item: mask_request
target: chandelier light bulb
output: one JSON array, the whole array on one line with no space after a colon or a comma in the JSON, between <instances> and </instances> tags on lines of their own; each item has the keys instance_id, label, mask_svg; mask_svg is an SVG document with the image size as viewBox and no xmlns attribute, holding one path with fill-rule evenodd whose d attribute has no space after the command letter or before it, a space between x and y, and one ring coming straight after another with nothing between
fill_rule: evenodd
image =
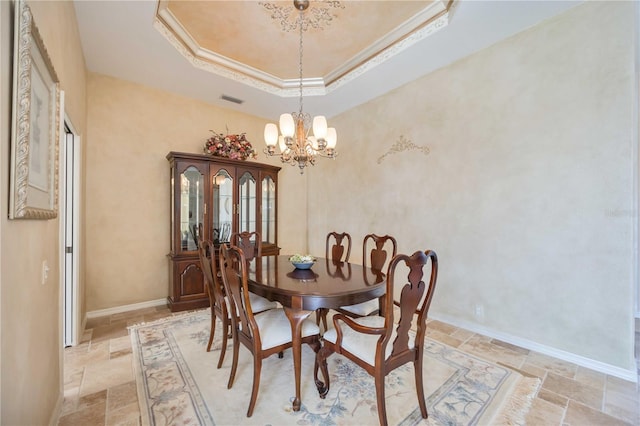
<instances>
[{"instance_id":1,"label":"chandelier light bulb","mask_svg":"<svg viewBox=\"0 0 640 426\"><path fill-rule=\"evenodd\" d=\"M269 147L275 147L275 146L278 142L278 131L277 126L273 123L268 123L265 127L264 133L264 137L266 145Z\"/></svg>"},{"instance_id":2,"label":"chandelier light bulb","mask_svg":"<svg viewBox=\"0 0 640 426\"><path fill-rule=\"evenodd\" d=\"M314 136L318 139L325 139L327 134L327 122L325 116L316 116L313 120L313 132Z\"/></svg>"},{"instance_id":3,"label":"chandelier light bulb","mask_svg":"<svg viewBox=\"0 0 640 426\"><path fill-rule=\"evenodd\" d=\"M294 134L295 130L295 125L294 120L291 114L285 113L286 114L281 114L279 122L281 134L286 138L292 138Z\"/></svg>"},{"instance_id":4,"label":"chandelier light bulb","mask_svg":"<svg viewBox=\"0 0 640 426\"><path fill-rule=\"evenodd\" d=\"M326 139L327 143L327 148L330 149L334 149L337 143L337 133L335 128L328 128L327 131L327 135Z\"/></svg>"}]
</instances>

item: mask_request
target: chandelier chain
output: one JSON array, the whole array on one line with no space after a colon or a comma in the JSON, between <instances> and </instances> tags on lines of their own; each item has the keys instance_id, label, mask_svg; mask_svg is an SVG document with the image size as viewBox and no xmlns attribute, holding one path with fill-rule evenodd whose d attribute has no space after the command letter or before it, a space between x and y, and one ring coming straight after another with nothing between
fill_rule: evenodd
<instances>
[{"instance_id":1,"label":"chandelier chain","mask_svg":"<svg viewBox=\"0 0 640 426\"><path fill-rule=\"evenodd\" d=\"M299 112L302 117L303 111L303 68L302 70L303 64L303 18L304 20L303 14L303 10L300 10L300 30L299 53L299 94L300 98L299 102L300 104L300 110Z\"/></svg>"}]
</instances>

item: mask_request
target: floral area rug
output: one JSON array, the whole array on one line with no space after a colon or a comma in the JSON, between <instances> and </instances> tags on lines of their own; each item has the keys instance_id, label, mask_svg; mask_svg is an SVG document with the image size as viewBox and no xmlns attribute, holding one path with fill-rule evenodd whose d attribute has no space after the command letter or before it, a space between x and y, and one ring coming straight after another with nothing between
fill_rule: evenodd
<instances>
[{"instance_id":1,"label":"floral area rug","mask_svg":"<svg viewBox=\"0 0 640 426\"><path fill-rule=\"evenodd\" d=\"M143 424L158 425L377 425L378 421L374 381L365 371L340 355L334 354L328 360L332 386L325 400L319 398L313 379L314 352L303 344L302 359L301 411L293 412L290 405L295 393L292 355L289 349L280 360L276 355L263 360L259 391L253 417L246 417L251 391L253 367L251 354L241 345L237 375L232 389L226 389L232 358L231 340L222 368L216 368L220 352L222 334L218 328L211 352L206 352L210 323L209 309L174 316L151 323L137 325L130 328L134 358L134 365ZM413 366L407 364L393 371L386 378L386 402L389 425L481 425L522 424L540 384L539 379L524 377L516 372L435 341L426 339L423 374L429 419L422 419L417 402Z\"/></svg>"}]
</instances>

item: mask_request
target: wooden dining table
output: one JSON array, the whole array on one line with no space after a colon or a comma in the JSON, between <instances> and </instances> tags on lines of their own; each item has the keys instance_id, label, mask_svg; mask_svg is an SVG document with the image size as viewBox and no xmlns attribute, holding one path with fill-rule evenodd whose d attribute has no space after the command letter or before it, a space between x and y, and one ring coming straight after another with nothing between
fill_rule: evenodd
<instances>
[{"instance_id":1,"label":"wooden dining table","mask_svg":"<svg viewBox=\"0 0 640 426\"><path fill-rule=\"evenodd\" d=\"M250 263L248 285L249 291L281 304L291 324L292 336L292 347L295 381L295 398L293 402L293 411L299 411L301 403L300 389L301 359L301 324L311 313L320 308L334 309L343 306L356 304L384 296L386 290L384 273L360 265L344 262L338 262L323 258L318 258L312 268L307 270L296 269L288 260L289 256L263 256L254 258Z\"/></svg>"}]
</instances>

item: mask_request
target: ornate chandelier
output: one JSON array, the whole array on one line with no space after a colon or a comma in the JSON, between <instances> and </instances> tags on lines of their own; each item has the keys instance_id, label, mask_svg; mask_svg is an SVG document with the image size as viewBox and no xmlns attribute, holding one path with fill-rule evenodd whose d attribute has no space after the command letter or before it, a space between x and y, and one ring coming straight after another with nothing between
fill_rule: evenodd
<instances>
[{"instance_id":1,"label":"ornate chandelier","mask_svg":"<svg viewBox=\"0 0 640 426\"><path fill-rule=\"evenodd\" d=\"M336 128L327 128L327 122L325 116L315 116L311 122L311 116L303 111L303 82L302 78L303 42L304 19L303 13L309 6L309 0L293 0L294 7L301 12L298 22L300 26L299 59L299 112L281 114L279 121L280 136L278 132L278 127L273 123L269 123L265 126L264 135L266 146L264 152L270 156L276 155L276 144L279 144L280 152L281 162L299 166L301 175L308 164L314 165L317 156L333 158L337 155L335 148L337 140ZM312 122L313 135L309 135L310 126Z\"/></svg>"}]
</instances>

